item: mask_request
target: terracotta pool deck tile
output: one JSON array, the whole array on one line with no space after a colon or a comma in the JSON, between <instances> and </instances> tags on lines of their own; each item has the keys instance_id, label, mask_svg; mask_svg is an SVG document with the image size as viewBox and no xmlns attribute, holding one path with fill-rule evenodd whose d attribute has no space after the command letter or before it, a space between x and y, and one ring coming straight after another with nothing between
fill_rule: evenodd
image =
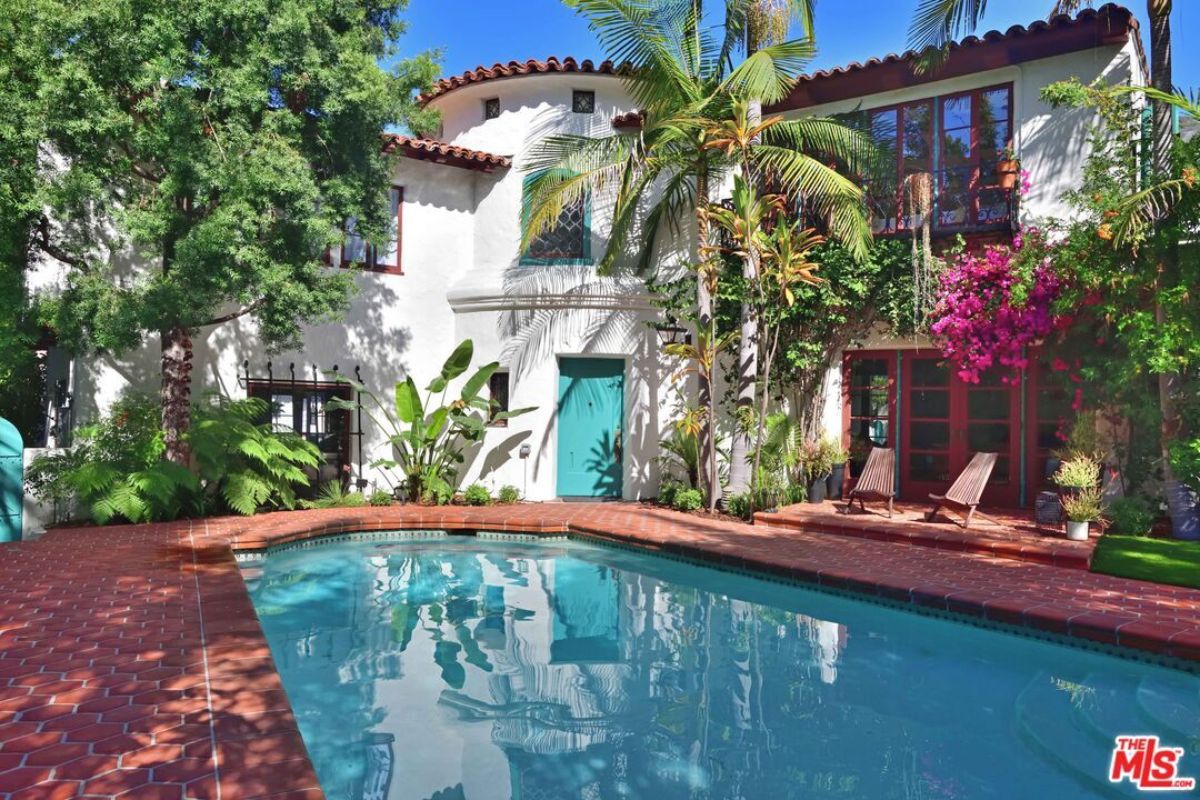
<instances>
[{"instance_id":1,"label":"terracotta pool deck tile","mask_svg":"<svg viewBox=\"0 0 1200 800\"><path fill-rule=\"evenodd\" d=\"M33 797L112 797L127 790L150 797L214 798L219 783L223 797L316 800L321 794L231 548L254 549L342 532L405 529L571 533L765 573L841 591L1200 662L1200 592L1091 574L1079 569L1083 550L1072 543L986 535L971 543L946 526L881 531L866 527L856 535L833 535L799 527L748 526L633 503L552 504L478 508L335 509L153 525L53 531L39 540L0 547L0 793L29 791ZM75 580L58 586L38 579L51 572L72 574Z\"/></svg>"}]
</instances>

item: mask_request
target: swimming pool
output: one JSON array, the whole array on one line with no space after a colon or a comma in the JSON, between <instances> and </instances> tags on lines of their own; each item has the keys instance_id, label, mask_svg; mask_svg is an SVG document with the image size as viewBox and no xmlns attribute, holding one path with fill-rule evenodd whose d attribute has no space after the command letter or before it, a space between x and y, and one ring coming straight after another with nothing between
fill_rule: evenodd
<instances>
[{"instance_id":1,"label":"swimming pool","mask_svg":"<svg viewBox=\"0 0 1200 800\"><path fill-rule=\"evenodd\" d=\"M245 577L321 784L330 800L546 798L744 798L1066 798L1139 796L1131 786L1106 781L1114 736L1153 733L1185 749L1180 774L1200 777L1200 676L642 553L573 541L496 541L456 536L417 541L341 541L271 554Z\"/></svg>"}]
</instances>

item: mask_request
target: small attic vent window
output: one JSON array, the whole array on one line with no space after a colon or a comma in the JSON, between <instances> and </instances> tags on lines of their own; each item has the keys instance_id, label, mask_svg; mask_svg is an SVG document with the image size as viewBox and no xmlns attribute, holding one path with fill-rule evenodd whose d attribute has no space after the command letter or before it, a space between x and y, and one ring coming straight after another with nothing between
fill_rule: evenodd
<instances>
[{"instance_id":1,"label":"small attic vent window","mask_svg":"<svg viewBox=\"0 0 1200 800\"><path fill-rule=\"evenodd\" d=\"M595 95L594 91L575 90L573 94L572 109L574 113L591 114L595 112Z\"/></svg>"},{"instance_id":2,"label":"small attic vent window","mask_svg":"<svg viewBox=\"0 0 1200 800\"><path fill-rule=\"evenodd\" d=\"M499 98L491 98L484 100L484 119L487 120L498 118L500 114L500 103Z\"/></svg>"}]
</instances>

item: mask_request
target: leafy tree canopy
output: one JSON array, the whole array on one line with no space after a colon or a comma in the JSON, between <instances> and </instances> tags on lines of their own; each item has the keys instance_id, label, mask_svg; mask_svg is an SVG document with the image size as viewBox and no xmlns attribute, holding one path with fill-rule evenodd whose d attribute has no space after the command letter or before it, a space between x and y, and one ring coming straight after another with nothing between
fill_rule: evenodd
<instances>
[{"instance_id":1,"label":"leafy tree canopy","mask_svg":"<svg viewBox=\"0 0 1200 800\"><path fill-rule=\"evenodd\" d=\"M378 240L386 229L387 158L380 150L380 134L396 124L424 130L433 120L416 106L414 94L437 73L432 53L399 63L390 73L379 67L404 29L400 14L408 0L209 0L197 4L164 0L0 0L0 35L14 48L0 47L0 77L19 79L4 94L18 94L20 114L7 107L0 133L2 186L24 186L19 198L6 189L0 202L17 207L27 246L68 266L64 290L44 305L44 315L67 347L118 351L137 346L146 332L197 327L253 314L269 345L293 343L302 322L327 318L346 305L349 277L322 268L321 254L339 235L342 219L357 218L359 231Z\"/></svg>"}]
</instances>

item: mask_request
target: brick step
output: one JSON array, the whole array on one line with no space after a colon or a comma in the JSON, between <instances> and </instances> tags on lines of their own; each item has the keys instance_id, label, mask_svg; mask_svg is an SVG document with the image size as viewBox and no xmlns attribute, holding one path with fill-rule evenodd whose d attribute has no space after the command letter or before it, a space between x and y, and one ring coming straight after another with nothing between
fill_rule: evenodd
<instances>
[{"instance_id":1,"label":"brick step","mask_svg":"<svg viewBox=\"0 0 1200 800\"><path fill-rule=\"evenodd\" d=\"M789 514L785 512L759 512L754 515L755 524L808 532L816 532L879 541L895 542L947 551L975 553L989 556L1030 562L1070 569L1090 570L1092 548L1061 540L1049 539L1042 541L994 536L976 527L965 531L947 526L901 520L873 519L860 515L810 515Z\"/></svg>"}]
</instances>

